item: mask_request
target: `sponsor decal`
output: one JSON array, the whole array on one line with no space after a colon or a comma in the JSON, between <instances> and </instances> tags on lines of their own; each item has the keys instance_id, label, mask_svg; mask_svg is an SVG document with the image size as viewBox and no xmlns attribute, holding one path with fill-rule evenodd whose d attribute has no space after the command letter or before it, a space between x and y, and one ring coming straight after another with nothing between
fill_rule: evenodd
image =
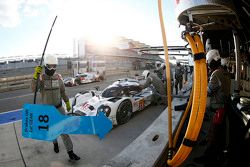
<instances>
[{"instance_id":1,"label":"sponsor decal","mask_svg":"<svg viewBox=\"0 0 250 167\"><path fill-rule=\"evenodd\" d=\"M143 99L142 98L139 102L139 110L143 110L145 107L145 100Z\"/></svg>"}]
</instances>

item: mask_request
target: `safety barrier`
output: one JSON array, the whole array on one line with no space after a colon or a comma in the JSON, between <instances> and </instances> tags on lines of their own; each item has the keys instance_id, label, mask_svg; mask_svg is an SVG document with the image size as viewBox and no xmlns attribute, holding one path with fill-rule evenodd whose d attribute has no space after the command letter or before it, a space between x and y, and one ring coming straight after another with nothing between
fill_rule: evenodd
<instances>
[{"instance_id":1,"label":"safety barrier","mask_svg":"<svg viewBox=\"0 0 250 167\"><path fill-rule=\"evenodd\" d=\"M6 92L21 89L25 89L30 87L31 81L33 77L33 75L31 74L29 75L18 76L12 77L0 78L0 92ZM141 72L142 71L127 70L121 69L123 70L107 70L105 74L105 77L115 75L127 74L127 76L133 76L136 74L140 74ZM71 76L72 74L67 71L61 71L60 74L62 74L63 77Z\"/></svg>"},{"instance_id":2,"label":"safety barrier","mask_svg":"<svg viewBox=\"0 0 250 167\"><path fill-rule=\"evenodd\" d=\"M0 78L0 92L4 92L9 91L20 89L28 88L30 85L32 77L32 75L23 75L25 76L20 76L4 78Z\"/></svg>"},{"instance_id":3,"label":"safety barrier","mask_svg":"<svg viewBox=\"0 0 250 167\"><path fill-rule=\"evenodd\" d=\"M28 75L18 76L12 77L0 78L0 92L5 92L21 89L29 88L31 84L31 81L33 77L33 74ZM66 75L65 76L69 75L68 72L64 72L60 74L64 75L62 76Z\"/></svg>"}]
</instances>

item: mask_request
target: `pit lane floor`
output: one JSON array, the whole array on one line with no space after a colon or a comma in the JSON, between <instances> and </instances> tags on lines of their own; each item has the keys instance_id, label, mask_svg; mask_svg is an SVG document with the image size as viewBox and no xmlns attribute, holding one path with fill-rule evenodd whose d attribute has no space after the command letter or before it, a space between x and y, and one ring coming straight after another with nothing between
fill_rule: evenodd
<instances>
[{"instance_id":1,"label":"pit lane floor","mask_svg":"<svg viewBox=\"0 0 250 167\"><path fill-rule=\"evenodd\" d=\"M153 107L149 107L144 111L137 114L126 124L115 127L106 135L104 139L100 140L97 136L87 135L71 135L72 140L74 144L74 151L81 157L80 161L73 163L67 160L69 159L61 139L59 138L59 143L60 151L58 154L54 153L53 148L53 144L49 142L40 141L36 140L23 138L21 135L21 122L18 122L0 126L0 167L11 167L34 166L38 167L59 166L63 167L70 166L80 166L95 167L103 165L106 161L113 157L117 154L125 147L140 135L157 117L165 108L162 106L155 106ZM19 149L18 142L20 146L20 151Z\"/></svg>"}]
</instances>

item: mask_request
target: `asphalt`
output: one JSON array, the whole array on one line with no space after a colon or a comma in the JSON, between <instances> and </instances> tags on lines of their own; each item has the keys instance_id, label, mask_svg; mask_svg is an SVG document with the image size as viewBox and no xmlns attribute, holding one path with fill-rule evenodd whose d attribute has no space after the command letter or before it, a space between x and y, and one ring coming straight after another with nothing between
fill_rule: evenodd
<instances>
[{"instance_id":1,"label":"asphalt","mask_svg":"<svg viewBox=\"0 0 250 167\"><path fill-rule=\"evenodd\" d=\"M33 94L30 88L27 89L22 89L13 91L5 92L0 93L0 113L4 112L18 109L22 108L24 103L33 103L34 93ZM96 86L99 86L101 91L103 89L113 82L119 78L121 78L129 76L133 76L133 74L129 73L128 74L124 73L119 74L107 76L105 80L101 82L97 82L86 84L81 85L72 87L66 87L66 94L70 97L74 97L75 94L81 91L86 90L91 90L95 89ZM39 93L38 92L36 102L39 103L41 102L41 98Z\"/></svg>"},{"instance_id":2,"label":"asphalt","mask_svg":"<svg viewBox=\"0 0 250 167\"><path fill-rule=\"evenodd\" d=\"M133 166L143 167L146 166L152 166L154 162L162 152L163 146L165 146L168 141L167 136L167 119L166 115L167 111L164 106L158 105L160 106L148 107L145 111L137 113L128 123L113 128L110 133L106 135L104 139L100 140L97 136L89 135L70 135L74 144L74 150L82 159L76 162L69 161L61 139L59 139L60 152L57 154L53 152L52 143L48 142L24 138L21 136L21 121L3 125L0 125L0 167L24 167L28 166L33 167L69 167L73 166L80 167L89 167L110 166L114 167ZM173 130L174 130L183 112L176 112L173 114L174 122ZM177 98L172 101L173 106L185 103L185 99ZM159 133L159 139L152 144L152 137ZM188 161L182 166L189 166L192 160ZM144 140L151 140L149 143ZM200 151L195 154L199 155L201 151Z\"/></svg>"},{"instance_id":3,"label":"asphalt","mask_svg":"<svg viewBox=\"0 0 250 167\"><path fill-rule=\"evenodd\" d=\"M74 145L74 152L78 154L82 159L78 162L70 162L65 149L61 139L58 139L59 142L60 152L57 154L53 152L53 147L52 143L43 141L30 139L22 137L21 132L21 122L22 121L3 125L0 125L0 147L1 145L0 154L0 167L23 167L21 166L40 167L57 166L64 167L73 166L86 167L96 167L101 166L107 161L118 154L139 136L143 131L147 129L156 118L161 114L164 109L164 106L157 106L153 107L148 107L145 111L138 113L127 123L123 125L115 127L106 135L104 139L100 140L97 136L91 135L71 135L72 140Z\"/></svg>"}]
</instances>

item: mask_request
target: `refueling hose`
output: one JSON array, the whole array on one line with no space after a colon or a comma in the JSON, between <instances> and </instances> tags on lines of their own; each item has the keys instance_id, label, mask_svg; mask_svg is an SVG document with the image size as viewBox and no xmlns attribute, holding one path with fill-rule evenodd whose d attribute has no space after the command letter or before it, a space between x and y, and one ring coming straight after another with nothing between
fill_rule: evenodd
<instances>
[{"instance_id":1,"label":"refueling hose","mask_svg":"<svg viewBox=\"0 0 250 167\"><path fill-rule=\"evenodd\" d=\"M192 52L194 56L194 70L193 99L191 112L187 130L181 145L176 153L172 159L167 162L169 166L180 166L188 156L191 152L192 148L196 143L202 124L204 116L206 106L207 92L207 72L205 55L204 51L204 47L201 41L199 36L195 33L193 37L188 33L185 34L186 40L187 40L191 47Z\"/></svg>"},{"instance_id":2,"label":"refueling hose","mask_svg":"<svg viewBox=\"0 0 250 167\"><path fill-rule=\"evenodd\" d=\"M176 132L174 136L173 144L173 148L175 151L176 147L177 141L179 137L180 133L182 129L186 119L190 111L191 106L193 98L193 86L190 94L190 97L187 105L182 117Z\"/></svg>"},{"instance_id":3,"label":"refueling hose","mask_svg":"<svg viewBox=\"0 0 250 167\"><path fill-rule=\"evenodd\" d=\"M162 3L161 5L162 0L158 0L158 8L160 21L162 36L164 47L166 70L165 68L167 83L167 87L168 105L168 127L169 145L169 150L173 151L172 131L172 109L171 98L172 100L171 93L171 86L170 69L169 58L168 53L168 49L166 35L163 19L162 12ZM170 152L169 156L172 158L172 152Z\"/></svg>"},{"instance_id":4,"label":"refueling hose","mask_svg":"<svg viewBox=\"0 0 250 167\"><path fill-rule=\"evenodd\" d=\"M204 47L199 36L195 33L192 37L188 32L185 33L185 37L191 47L192 53L194 56L194 75L192 92L189 100L190 104L187 107L186 112L190 106L192 100L192 105L191 112L187 129L182 143L172 159L173 152L172 129L171 93L170 76L170 69L167 48L166 36L165 31L162 13L162 0L158 0L158 8L161 27L163 41L165 54L166 65L168 101L168 123L169 145L168 160L167 162L169 166L180 166L183 162L188 156L192 149L192 148L196 143L197 138L201 128L204 116L206 106L207 92L207 76L206 59L204 51Z\"/></svg>"}]
</instances>

